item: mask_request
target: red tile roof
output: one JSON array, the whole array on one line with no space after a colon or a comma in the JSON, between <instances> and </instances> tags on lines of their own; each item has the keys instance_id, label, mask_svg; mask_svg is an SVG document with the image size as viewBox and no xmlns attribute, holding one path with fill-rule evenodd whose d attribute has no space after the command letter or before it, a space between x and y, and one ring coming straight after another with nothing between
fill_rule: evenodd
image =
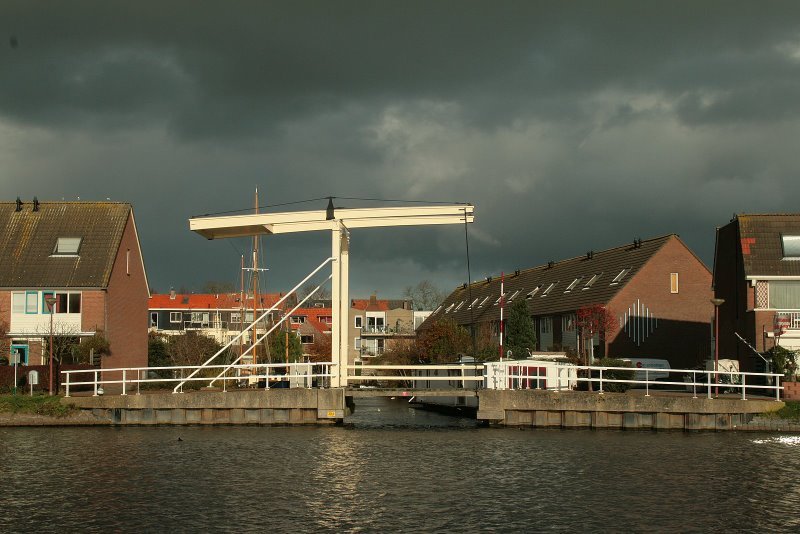
<instances>
[{"instance_id":1,"label":"red tile roof","mask_svg":"<svg viewBox=\"0 0 800 534\"><path fill-rule=\"evenodd\" d=\"M173 309L177 310L200 309L218 309L239 310L242 306L239 293L229 293L225 294L175 294L173 299L170 294L153 294L149 300L149 309ZM282 293L261 294L259 308L267 308L273 305L283 297ZM245 296L245 307L252 309L253 305L253 298Z\"/></svg>"},{"instance_id":2,"label":"red tile roof","mask_svg":"<svg viewBox=\"0 0 800 534\"><path fill-rule=\"evenodd\" d=\"M304 324L311 327L321 333L326 333L331 331L331 325L324 322L321 319L325 317L332 317L332 310L329 308L318 308L300 308L293 312L291 316L306 316L306 321ZM292 329L299 330L302 324L290 324Z\"/></svg>"}]
</instances>

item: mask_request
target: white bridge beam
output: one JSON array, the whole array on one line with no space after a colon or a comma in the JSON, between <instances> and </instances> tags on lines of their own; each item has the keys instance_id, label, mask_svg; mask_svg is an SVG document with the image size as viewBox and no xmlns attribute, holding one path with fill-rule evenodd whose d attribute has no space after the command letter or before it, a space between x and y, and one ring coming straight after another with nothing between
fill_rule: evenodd
<instances>
[{"instance_id":1,"label":"white bridge beam","mask_svg":"<svg viewBox=\"0 0 800 534\"><path fill-rule=\"evenodd\" d=\"M349 314L350 305L349 292L349 230L359 228L456 224L472 223L474 219L474 207L470 205L440 205L428 206L378 208L334 208L332 213L327 210L249 214L245 215L197 217L189 220L190 229L208 239L214 239L315 231L330 231L332 236L332 323L332 361L336 366L331 386L338 387L347 385Z\"/></svg>"}]
</instances>

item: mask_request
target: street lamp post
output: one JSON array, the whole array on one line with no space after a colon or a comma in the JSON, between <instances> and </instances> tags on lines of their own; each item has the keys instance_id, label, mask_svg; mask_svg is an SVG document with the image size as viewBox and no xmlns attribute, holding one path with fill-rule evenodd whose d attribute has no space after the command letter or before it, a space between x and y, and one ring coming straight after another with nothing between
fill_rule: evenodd
<instances>
[{"instance_id":1,"label":"street lamp post","mask_svg":"<svg viewBox=\"0 0 800 534\"><path fill-rule=\"evenodd\" d=\"M719 344L718 340L719 334L719 308L725 301L724 299L718 298L709 299L715 308L715 333L714 338L715 342L714 361L714 368L715 374L714 378L715 386L715 397L718 396L719 388L718 389L719 377L718 372L719 350Z\"/></svg>"},{"instance_id":2,"label":"street lamp post","mask_svg":"<svg viewBox=\"0 0 800 534\"><path fill-rule=\"evenodd\" d=\"M52 295L47 295L45 298L45 302L47 306L50 317L49 351L49 394L53 396L54 380L53 344L53 315L56 298Z\"/></svg>"}]
</instances>

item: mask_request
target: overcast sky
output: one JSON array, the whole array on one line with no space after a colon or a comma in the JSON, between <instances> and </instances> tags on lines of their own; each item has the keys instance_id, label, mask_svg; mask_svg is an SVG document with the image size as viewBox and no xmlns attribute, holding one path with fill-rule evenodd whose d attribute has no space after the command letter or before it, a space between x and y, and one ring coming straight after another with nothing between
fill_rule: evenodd
<instances>
[{"instance_id":1,"label":"overcast sky","mask_svg":"<svg viewBox=\"0 0 800 534\"><path fill-rule=\"evenodd\" d=\"M208 241L188 230L189 216L251 207L256 186L263 206L328 196L474 203L476 219L468 230L472 280L664 234L677 233L710 266L713 259L715 229L742 212L797 212L800 186L800 2L480 2L454 1L333 2L61 1L3 0L0 4L0 186L3 199L116 200L133 203L151 288L163 292L182 286L199 288L207 279L238 283L240 255L250 247L244 240ZM403 287L428 279L446 291L468 280L463 226L358 230L352 234L351 289L353 296L399 297ZM329 235L271 236L263 241L269 291L286 290L330 254ZM268 209L325 209L325 201ZM337 206L357 207L381 204L337 199Z\"/></svg>"}]
</instances>

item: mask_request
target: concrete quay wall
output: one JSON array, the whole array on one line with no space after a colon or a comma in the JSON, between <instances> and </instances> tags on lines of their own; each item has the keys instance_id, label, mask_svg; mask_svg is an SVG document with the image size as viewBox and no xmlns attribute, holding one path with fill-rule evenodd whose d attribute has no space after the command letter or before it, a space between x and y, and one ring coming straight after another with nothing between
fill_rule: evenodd
<instances>
[{"instance_id":1,"label":"concrete quay wall","mask_svg":"<svg viewBox=\"0 0 800 534\"><path fill-rule=\"evenodd\" d=\"M749 422L758 414L776 411L784 406L783 402L765 399L693 398L686 396L646 396L631 394L566 391L560 392L533 390L510 391L484 390L479 392L478 420L497 426L648 430L727 430L746 429Z\"/></svg>"},{"instance_id":2,"label":"concrete quay wall","mask_svg":"<svg viewBox=\"0 0 800 534\"><path fill-rule=\"evenodd\" d=\"M257 425L331 424L341 422L345 415L345 403L344 390L338 389L264 389L223 392L197 391L182 393L150 393L139 395L64 398L62 402L74 404L98 420L107 420L110 425Z\"/></svg>"}]
</instances>

